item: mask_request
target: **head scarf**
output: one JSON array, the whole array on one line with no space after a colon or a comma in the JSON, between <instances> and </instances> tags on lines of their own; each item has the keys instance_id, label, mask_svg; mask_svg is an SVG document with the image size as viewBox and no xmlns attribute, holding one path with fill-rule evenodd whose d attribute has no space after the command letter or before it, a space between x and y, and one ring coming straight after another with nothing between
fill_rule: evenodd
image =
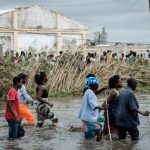
<instances>
[{"instance_id":1,"label":"head scarf","mask_svg":"<svg viewBox=\"0 0 150 150\"><path fill-rule=\"evenodd\" d=\"M88 85L92 85L96 84L99 85L99 80L95 77L90 77L86 79Z\"/></svg>"}]
</instances>

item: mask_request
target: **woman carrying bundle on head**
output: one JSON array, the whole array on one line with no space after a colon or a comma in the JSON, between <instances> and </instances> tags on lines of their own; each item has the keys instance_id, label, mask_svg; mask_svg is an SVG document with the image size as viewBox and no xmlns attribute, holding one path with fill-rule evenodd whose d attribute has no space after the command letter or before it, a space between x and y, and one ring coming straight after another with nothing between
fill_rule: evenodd
<instances>
[{"instance_id":1,"label":"woman carrying bundle on head","mask_svg":"<svg viewBox=\"0 0 150 150\"><path fill-rule=\"evenodd\" d=\"M79 115L79 117L81 120L83 124L83 130L85 134L85 138L87 138L87 139L92 137L97 136L97 140L98 142L101 138L101 135L102 125L99 118L99 110L104 110L104 105L102 108L98 103L98 101L96 96L95 93L97 90L99 85L99 81L94 77L90 77L87 79L87 83L89 87L85 92L83 97L83 101L81 107Z\"/></svg>"},{"instance_id":2,"label":"woman carrying bundle on head","mask_svg":"<svg viewBox=\"0 0 150 150\"><path fill-rule=\"evenodd\" d=\"M47 76L45 72L40 72L35 75L35 81L37 85L36 92L36 97L38 101L39 101L36 109L37 113L37 117L38 121L37 123L37 127L42 127L42 124L43 126L45 120L47 119L51 119L52 121L52 123L57 123L59 118L55 117L54 113L50 111L50 108L53 107L53 104L48 101L48 93L47 89L45 85L46 82L48 81Z\"/></svg>"}]
</instances>

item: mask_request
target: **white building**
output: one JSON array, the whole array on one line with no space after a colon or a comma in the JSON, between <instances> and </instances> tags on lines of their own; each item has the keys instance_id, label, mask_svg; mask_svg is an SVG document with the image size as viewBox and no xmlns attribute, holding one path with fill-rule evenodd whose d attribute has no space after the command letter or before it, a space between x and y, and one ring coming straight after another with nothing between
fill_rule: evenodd
<instances>
[{"instance_id":1,"label":"white building","mask_svg":"<svg viewBox=\"0 0 150 150\"><path fill-rule=\"evenodd\" d=\"M82 47L86 43L88 28L87 26L82 24L78 21L68 18L57 12L52 11L41 7L39 6L34 6L32 7L20 8L8 10L0 11L0 53L3 53L8 50L22 51L22 50L26 51L30 48L34 48L38 51L49 51L53 49L58 50L58 51L63 49L72 48L77 48Z\"/></svg>"}]
</instances>

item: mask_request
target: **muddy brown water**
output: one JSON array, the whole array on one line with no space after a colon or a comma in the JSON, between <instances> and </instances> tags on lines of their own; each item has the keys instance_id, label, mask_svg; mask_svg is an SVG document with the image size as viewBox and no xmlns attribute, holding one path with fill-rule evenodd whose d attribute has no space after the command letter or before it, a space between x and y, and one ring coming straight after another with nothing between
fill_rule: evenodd
<instances>
[{"instance_id":1,"label":"muddy brown water","mask_svg":"<svg viewBox=\"0 0 150 150\"><path fill-rule=\"evenodd\" d=\"M66 98L53 98L52 100L54 104L54 108L52 109L58 117L59 121L58 125L54 127L48 124L52 123L47 119L43 128L39 129L35 127L25 127L26 135L21 139L13 142L7 141L8 130L7 123L3 117L4 113L5 106L4 102L0 102L0 150L101 150L99 149L106 150L150 150L150 126L146 117L140 116L140 120L141 124L139 127L140 133L140 138L137 142L132 142L128 136L126 140L119 141L115 138L112 145L110 145L109 140L103 137L102 141L96 143L95 139L85 140L82 132L78 129L81 125L80 121L77 116L79 111L82 99L81 97L68 97ZM146 110L146 109L150 111L150 96L144 95L139 95L138 98L141 110ZM34 107L30 106L31 111L36 115ZM100 97L99 99L101 103L105 99ZM74 126L75 130L70 130L70 126Z\"/></svg>"}]
</instances>

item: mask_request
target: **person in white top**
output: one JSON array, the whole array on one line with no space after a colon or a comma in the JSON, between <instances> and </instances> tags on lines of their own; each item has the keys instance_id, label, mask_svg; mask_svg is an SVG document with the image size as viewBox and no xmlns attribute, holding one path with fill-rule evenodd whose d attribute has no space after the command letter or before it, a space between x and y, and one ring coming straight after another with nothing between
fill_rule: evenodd
<instances>
[{"instance_id":1,"label":"person in white top","mask_svg":"<svg viewBox=\"0 0 150 150\"><path fill-rule=\"evenodd\" d=\"M80 118L83 124L83 130L85 134L85 138L90 138L96 135L97 136L97 140L98 142L101 138L101 132L102 126L101 121L99 117L99 110L104 110L104 107L101 107L99 104L96 96L95 93L96 92L98 88L99 82L95 77L89 77L87 80L87 84L89 85L89 89L86 90L83 97L83 100L79 114L79 118Z\"/></svg>"},{"instance_id":2,"label":"person in white top","mask_svg":"<svg viewBox=\"0 0 150 150\"><path fill-rule=\"evenodd\" d=\"M26 120L26 123L24 124L29 125L34 125L35 121L35 120L34 116L31 112L27 107L27 104L34 104L34 102L30 95L27 93L25 85L27 79L27 75L23 73L20 73L18 76L22 79L23 83L23 84L22 88L18 90L20 98L20 105L19 103L20 112L21 116Z\"/></svg>"}]
</instances>

